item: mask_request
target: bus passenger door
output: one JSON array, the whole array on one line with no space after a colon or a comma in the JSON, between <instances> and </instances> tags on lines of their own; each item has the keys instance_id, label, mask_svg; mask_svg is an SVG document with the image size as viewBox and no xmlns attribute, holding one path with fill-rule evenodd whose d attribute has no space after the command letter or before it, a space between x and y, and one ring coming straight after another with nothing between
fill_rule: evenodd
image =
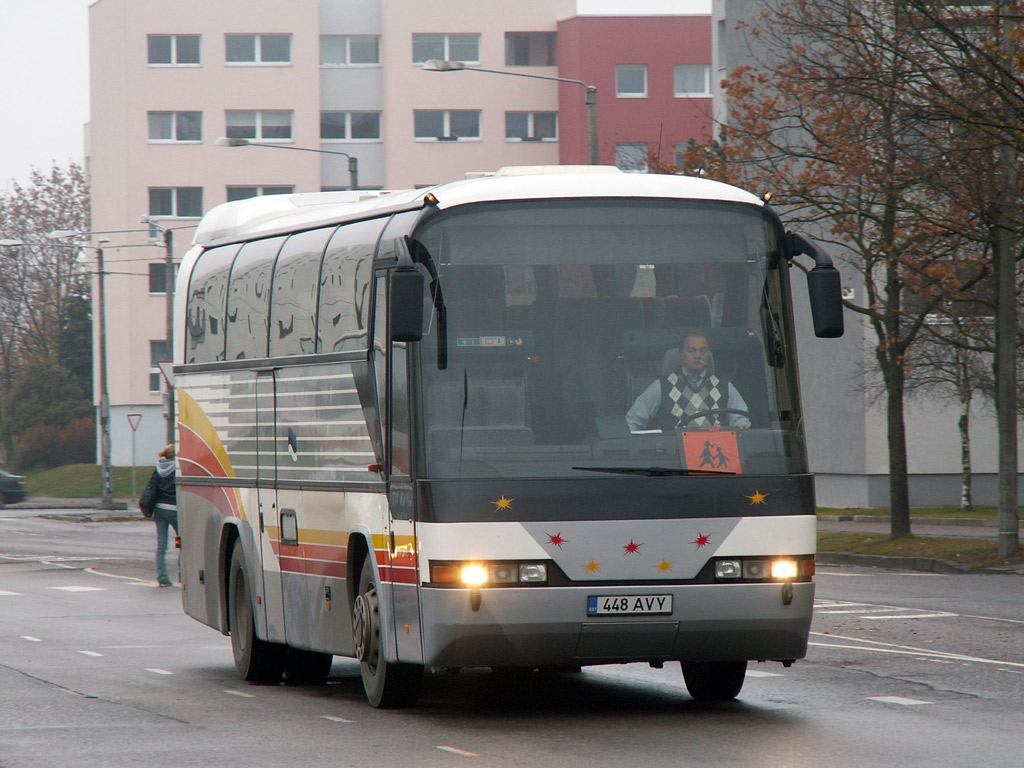
<instances>
[{"instance_id":1,"label":"bus passenger door","mask_svg":"<svg viewBox=\"0 0 1024 768\"><path fill-rule=\"evenodd\" d=\"M256 439L257 461L257 488L259 512L259 544L263 582L263 613L266 623L267 635L264 639L275 642L282 642L286 640L280 560L281 527L277 488L277 457L276 374L274 369L257 371L256 388Z\"/></svg>"},{"instance_id":2,"label":"bus passenger door","mask_svg":"<svg viewBox=\"0 0 1024 768\"><path fill-rule=\"evenodd\" d=\"M399 661L405 663L422 663L422 648L419 621L418 558L410 464L410 408L408 385L408 345L404 343L391 343L386 332L387 322L387 273L378 272L375 320L375 368L378 404L387 460L388 494L387 544L390 569L392 622L390 628Z\"/></svg>"}]
</instances>

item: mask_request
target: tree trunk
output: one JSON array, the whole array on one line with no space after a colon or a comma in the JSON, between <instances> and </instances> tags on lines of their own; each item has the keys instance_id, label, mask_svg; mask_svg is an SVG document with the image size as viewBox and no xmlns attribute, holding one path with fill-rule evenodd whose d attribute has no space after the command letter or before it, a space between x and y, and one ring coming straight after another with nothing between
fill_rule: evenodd
<instances>
[{"instance_id":1,"label":"tree trunk","mask_svg":"<svg viewBox=\"0 0 1024 768\"><path fill-rule=\"evenodd\" d=\"M960 511L969 511L973 509L972 490L971 456L969 429L970 394L967 390L961 400L961 413L958 423L961 447L961 488Z\"/></svg>"},{"instance_id":2,"label":"tree trunk","mask_svg":"<svg viewBox=\"0 0 1024 768\"><path fill-rule=\"evenodd\" d=\"M891 537L897 538L911 535L906 435L904 415L904 388L903 371L901 366L895 366L888 380L887 412L889 463L889 475L891 518Z\"/></svg>"}]
</instances>

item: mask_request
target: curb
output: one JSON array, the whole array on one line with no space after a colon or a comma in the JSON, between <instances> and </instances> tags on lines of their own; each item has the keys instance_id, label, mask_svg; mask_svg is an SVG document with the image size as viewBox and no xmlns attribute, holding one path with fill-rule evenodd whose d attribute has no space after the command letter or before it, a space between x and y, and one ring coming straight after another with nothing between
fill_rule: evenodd
<instances>
[{"instance_id":1,"label":"curb","mask_svg":"<svg viewBox=\"0 0 1024 768\"><path fill-rule=\"evenodd\" d=\"M951 575L976 574L986 575L1007 574L1020 575L1024 574L1024 566L1008 566L1004 568L973 568L934 558L875 555L841 552L818 552L815 557L816 563L820 565L848 565L885 568L897 570L906 570Z\"/></svg>"},{"instance_id":2,"label":"curb","mask_svg":"<svg viewBox=\"0 0 1024 768\"><path fill-rule=\"evenodd\" d=\"M911 524L939 525L978 527L998 527L998 521L991 519L961 518L943 518L911 517ZM887 523L891 519L887 516L827 514L818 514L817 519L830 522Z\"/></svg>"}]
</instances>

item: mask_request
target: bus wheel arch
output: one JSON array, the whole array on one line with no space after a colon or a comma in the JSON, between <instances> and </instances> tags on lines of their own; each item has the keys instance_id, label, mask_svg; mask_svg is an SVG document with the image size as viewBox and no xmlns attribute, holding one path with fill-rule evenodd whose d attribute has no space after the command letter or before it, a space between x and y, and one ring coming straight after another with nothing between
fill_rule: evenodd
<instances>
[{"instance_id":1,"label":"bus wheel arch","mask_svg":"<svg viewBox=\"0 0 1024 768\"><path fill-rule=\"evenodd\" d=\"M400 708L414 705L419 696L424 670L422 665L391 662L385 660L383 652L377 577L368 551L362 561L352 604L353 655L359 663L365 693L370 704L378 708Z\"/></svg>"},{"instance_id":2,"label":"bus wheel arch","mask_svg":"<svg viewBox=\"0 0 1024 768\"><path fill-rule=\"evenodd\" d=\"M234 540L228 568L227 603L228 624L235 667L242 679L253 682L277 682L283 674L286 660L287 646L266 641L257 636L253 595L240 536Z\"/></svg>"}]
</instances>

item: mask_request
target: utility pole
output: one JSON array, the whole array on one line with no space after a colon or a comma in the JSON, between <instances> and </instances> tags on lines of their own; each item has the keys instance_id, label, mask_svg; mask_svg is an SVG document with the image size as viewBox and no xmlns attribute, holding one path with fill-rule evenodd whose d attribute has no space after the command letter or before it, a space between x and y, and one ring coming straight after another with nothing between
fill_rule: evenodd
<instances>
[{"instance_id":1,"label":"utility pole","mask_svg":"<svg viewBox=\"0 0 1024 768\"><path fill-rule=\"evenodd\" d=\"M100 377L100 438L102 477L101 507L105 509L113 509L111 467L111 448L109 398L107 367L105 308L105 273L103 244L107 240L101 240L96 249L97 255L97 265L99 316L98 338Z\"/></svg>"},{"instance_id":2,"label":"utility pole","mask_svg":"<svg viewBox=\"0 0 1024 768\"><path fill-rule=\"evenodd\" d=\"M166 345L168 357L173 361L174 351L174 309L175 275L173 252L173 230L169 228L164 228L163 233L165 248L166 270L166 284L165 288L166 304ZM168 378L167 385L167 397L166 444L175 444L175 412L174 389L172 381Z\"/></svg>"}]
</instances>

